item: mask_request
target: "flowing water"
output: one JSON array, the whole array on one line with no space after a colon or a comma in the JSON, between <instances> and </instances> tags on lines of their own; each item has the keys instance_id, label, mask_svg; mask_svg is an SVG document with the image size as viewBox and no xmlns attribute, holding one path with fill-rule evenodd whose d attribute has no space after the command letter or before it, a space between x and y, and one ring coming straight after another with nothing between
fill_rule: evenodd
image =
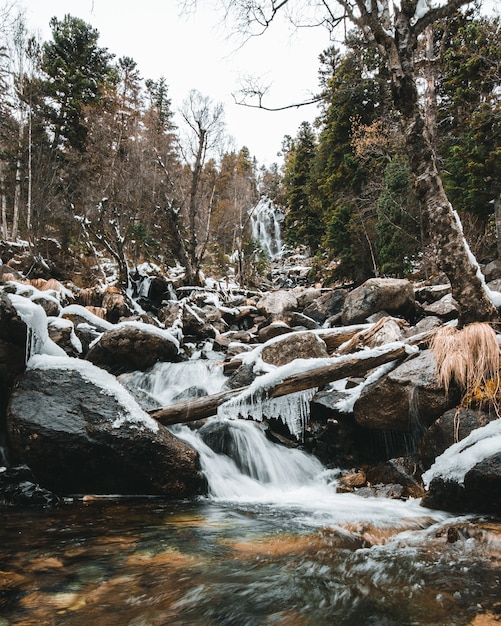
<instances>
[{"instance_id":1,"label":"flowing water","mask_svg":"<svg viewBox=\"0 0 501 626\"><path fill-rule=\"evenodd\" d=\"M268 198L262 198L250 214L251 226L253 239L259 242L264 252L272 259L279 257L282 252L281 224L284 218L283 214Z\"/></svg>"},{"instance_id":2,"label":"flowing water","mask_svg":"<svg viewBox=\"0 0 501 626\"><path fill-rule=\"evenodd\" d=\"M300 451L269 443L259 425L246 421L215 423L202 430L215 431L227 454L216 453L196 431L177 426L175 433L199 451L202 467L209 481L210 496L198 500L170 503L159 499L87 498L69 503L58 510L3 510L0 531L0 625L137 626L166 625L249 626L268 624L299 626L346 625L439 625L494 624L501 619L501 527L497 520L468 517L457 518L420 507L418 502L370 498L335 493L337 472L325 470L318 461ZM166 403L176 396L218 390L222 381L219 368L198 361L177 365L160 364L147 373L128 376L127 383L145 403Z\"/></svg>"}]
</instances>

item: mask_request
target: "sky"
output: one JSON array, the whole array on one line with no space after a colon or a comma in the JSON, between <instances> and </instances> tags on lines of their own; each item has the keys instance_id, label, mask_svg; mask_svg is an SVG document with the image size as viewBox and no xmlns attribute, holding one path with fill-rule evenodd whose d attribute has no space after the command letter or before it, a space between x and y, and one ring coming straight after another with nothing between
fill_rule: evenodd
<instances>
[{"instance_id":1,"label":"sky","mask_svg":"<svg viewBox=\"0 0 501 626\"><path fill-rule=\"evenodd\" d=\"M18 0L20 7L25 7L28 29L39 32L43 41L51 38L49 23L51 17L63 18L67 13L83 19L100 32L99 46L106 48L118 58L128 56L135 60L142 77L156 80L162 76L166 78L173 109L178 111L191 89L196 89L216 103L223 102L228 133L234 138L233 149L247 147L260 164L267 165L280 161L279 152L285 135L295 136L302 120L312 121L319 112L315 105L278 112L269 112L237 105L233 96L248 76L257 77L270 88L267 104L271 106L283 106L308 100L318 89L319 54L330 45L328 33L321 28L296 30L286 22L274 25L265 35L251 39L242 46L224 22L222 13L208 0L198 0L197 11L182 14L179 0Z\"/></svg>"}]
</instances>

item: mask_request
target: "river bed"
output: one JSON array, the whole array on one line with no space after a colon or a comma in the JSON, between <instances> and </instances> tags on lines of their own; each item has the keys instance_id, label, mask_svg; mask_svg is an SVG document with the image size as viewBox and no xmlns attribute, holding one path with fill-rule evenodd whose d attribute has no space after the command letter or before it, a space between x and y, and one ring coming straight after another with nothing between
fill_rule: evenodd
<instances>
[{"instance_id":1,"label":"river bed","mask_svg":"<svg viewBox=\"0 0 501 626\"><path fill-rule=\"evenodd\" d=\"M255 504L224 503L211 500L171 503L153 499L85 499L65 505L59 510L3 510L0 532L0 625L142 626L199 624L207 625L248 626L271 624L299 626L344 625L432 625L494 624L501 620L501 525L494 520L444 516L434 520L424 508L422 517L370 523L352 520L324 526L301 509Z\"/></svg>"}]
</instances>

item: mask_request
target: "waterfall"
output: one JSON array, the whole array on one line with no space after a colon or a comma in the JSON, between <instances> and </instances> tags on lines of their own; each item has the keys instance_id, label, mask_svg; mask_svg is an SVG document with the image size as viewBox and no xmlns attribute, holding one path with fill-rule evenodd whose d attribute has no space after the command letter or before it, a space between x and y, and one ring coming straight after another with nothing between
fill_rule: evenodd
<instances>
[{"instance_id":1,"label":"waterfall","mask_svg":"<svg viewBox=\"0 0 501 626\"><path fill-rule=\"evenodd\" d=\"M282 252L282 247L281 224L284 218L283 213L267 198L262 198L256 206L249 212L251 221L252 235L253 239L259 242L263 250L272 259L280 257Z\"/></svg>"},{"instance_id":2,"label":"waterfall","mask_svg":"<svg viewBox=\"0 0 501 626\"><path fill-rule=\"evenodd\" d=\"M374 524L409 525L411 519L419 526L425 519L429 519L430 513L411 500L403 502L382 498L364 498L356 495L336 492L336 483L341 471L334 469L328 470L314 457L300 450L273 443L266 436L262 424L247 420L213 417L197 430L181 425L170 427L172 433L199 452L201 468L207 479L210 499L228 504L237 503L248 506L267 507L288 516L293 510L296 522L315 527L351 521L369 520ZM196 397L199 393L215 393L221 389L225 380L220 363L203 360L194 360L182 363L159 363L148 372L138 372L120 377L141 404L166 405L180 398ZM301 422L301 415L286 418L292 422Z\"/></svg>"}]
</instances>

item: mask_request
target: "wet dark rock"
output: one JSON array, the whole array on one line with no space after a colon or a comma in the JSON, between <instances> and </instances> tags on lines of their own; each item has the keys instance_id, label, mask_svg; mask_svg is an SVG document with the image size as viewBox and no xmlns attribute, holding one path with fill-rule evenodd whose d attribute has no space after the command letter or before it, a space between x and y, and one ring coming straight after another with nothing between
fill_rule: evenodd
<instances>
[{"instance_id":1,"label":"wet dark rock","mask_svg":"<svg viewBox=\"0 0 501 626\"><path fill-rule=\"evenodd\" d=\"M7 419L8 439L13 462L29 464L39 484L57 494L147 494L178 498L190 497L204 492L206 487L204 477L199 473L198 454L163 427L150 420L136 407L131 418L124 405L117 398L86 378L76 369L31 369L21 376L15 388L8 408Z\"/></svg>"},{"instance_id":2,"label":"wet dark rock","mask_svg":"<svg viewBox=\"0 0 501 626\"><path fill-rule=\"evenodd\" d=\"M0 468L0 504L6 505L19 506L52 507L60 504L60 498L49 490L43 488L37 483L32 471L28 466L24 465L10 468Z\"/></svg>"},{"instance_id":3,"label":"wet dark rock","mask_svg":"<svg viewBox=\"0 0 501 626\"><path fill-rule=\"evenodd\" d=\"M421 478L422 471L417 456L409 456L391 459L383 463L377 465L369 469L367 473L367 481L373 485L381 484L388 485L400 485L402 489L401 495L408 497L422 497L424 494Z\"/></svg>"},{"instance_id":4,"label":"wet dark rock","mask_svg":"<svg viewBox=\"0 0 501 626\"><path fill-rule=\"evenodd\" d=\"M478 409L455 408L447 411L433 423L424 435L419 447L419 458L424 470L428 469L432 465L436 458L452 445L470 435L472 431L480 427L484 426L497 417L495 414L491 415Z\"/></svg>"},{"instance_id":5,"label":"wet dark rock","mask_svg":"<svg viewBox=\"0 0 501 626\"><path fill-rule=\"evenodd\" d=\"M368 280L360 286L356 288L347 295L342 310L342 320L345 325L364 322L368 317L380 311L385 311L389 314L403 317L408 320L415 316L415 300L414 291L410 282L402 279L382 278L374 278Z\"/></svg>"},{"instance_id":6,"label":"wet dark rock","mask_svg":"<svg viewBox=\"0 0 501 626\"><path fill-rule=\"evenodd\" d=\"M138 370L145 370L152 366L159 361L172 361L176 360L179 350L178 344L174 339L156 332L154 326L150 329L138 327L135 323L126 323L106 331L94 345L88 351L86 359L97 365L115 373Z\"/></svg>"},{"instance_id":7,"label":"wet dark rock","mask_svg":"<svg viewBox=\"0 0 501 626\"><path fill-rule=\"evenodd\" d=\"M235 371L231 374L225 383L225 388L230 389L235 389L246 386L250 385L254 381L256 377L252 364L243 364Z\"/></svg>"},{"instance_id":8,"label":"wet dark rock","mask_svg":"<svg viewBox=\"0 0 501 626\"><path fill-rule=\"evenodd\" d=\"M347 291L343 289L334 289L321 295L303 310L304 314L322 324L329 318L340 313L341 313L347 295Z\"/></svg>"},{"instance_id":9,"label":"wet dark rock","mask_svg":"<svg viewBox=\"0 0 501 626\"><path fill-rule=\"evenodd\" d=\"M354 417L357 423L364 428L408 432L421 432L448 409L456 404L458 398L452 393L447 397L442 387L438 387L435 370L435 361L431 350L426 350L407 360L384 377L363 390L354 407Z\"/></svg>"},{"instance_id":10,"label":"wet dark rock","mask_svg":"<svg viewBox=\"0 0 501 626\"><path fill-rule=\"evenodd\" d=\"M2 416L6 406L12 385L16 377L23 372L25 368L27 333L27 328L25 323L19 318L16 310L11 303L7 295L2 292L0 295L0 429L1 431Z\"/></svg>"}]
</instances>

